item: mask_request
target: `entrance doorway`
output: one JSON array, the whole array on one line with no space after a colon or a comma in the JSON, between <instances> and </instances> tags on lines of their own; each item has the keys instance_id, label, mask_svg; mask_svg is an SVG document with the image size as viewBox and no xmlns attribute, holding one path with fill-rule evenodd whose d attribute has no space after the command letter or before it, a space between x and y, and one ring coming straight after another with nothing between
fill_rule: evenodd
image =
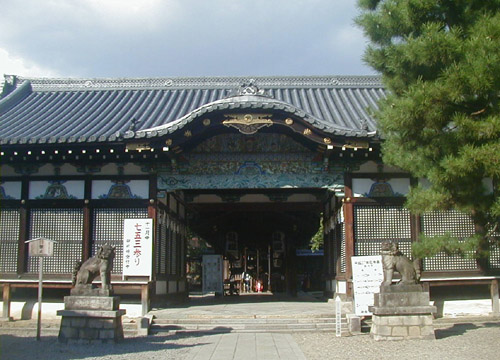
<instances>
[{"instance_id":1,"label":"entrance doorway","mask_svg":"<svg viewBox=\"0 0 500 360\"><path fill-rule=\"evenodd\" d=\"M214 192L199 190L184 191L184 198L186 202L188 225L195 237L202 238L209 246L208 253L222 256L224 266L223 277L225 293L232 294L264 292L294 294L303 289L303 280L312 274L301 273L297 270L306 271L310 266L297 266L304 257L297 257L297 251L308 249L310 240L320 227L320 220L328 192L324 189L247 189L245 190L226 190ZM308 261L322 262L322 255ZM322 263L316 267L322 268Z\"/></svg>"}]
</instances>

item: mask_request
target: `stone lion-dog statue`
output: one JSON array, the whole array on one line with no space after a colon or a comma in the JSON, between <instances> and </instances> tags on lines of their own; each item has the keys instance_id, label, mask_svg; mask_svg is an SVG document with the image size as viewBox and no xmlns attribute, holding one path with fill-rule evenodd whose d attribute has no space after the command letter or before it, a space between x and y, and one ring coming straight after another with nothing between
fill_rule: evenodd
<instances>
[{"instance_id":1,"label":"stone lion-dog statue","mask_svg":"<svg viewBox=\"0 0 500 360\"><path fill-rule=\"evenodd\" d=\"M401 276L401 280L397 284L406 285L417 284L420 279L420 268L418 260L412 261L400 251L397 242L391 241L383 241L381 245L381 250L384 279L381 286L388 286L392 284L393 276L395 271L399 272Z\"/></svg>"},{"instance_id":2,"label":"stone lion-dog statue","mask_svg":"<svg viewBox=\"0 0 500 360\"><path fill-rule=\"evenodd\" d=\"M72 282L74 287L71 291L71 295L110 295L111 289L111 272L115 255L115 247L108 244L105 244L99 248L95 256L90 258L84 262L78 261L75 264ZM92 286L92 282L100 275L102 285L101 289L97 289Z\"/></svg>"}]
</instances>

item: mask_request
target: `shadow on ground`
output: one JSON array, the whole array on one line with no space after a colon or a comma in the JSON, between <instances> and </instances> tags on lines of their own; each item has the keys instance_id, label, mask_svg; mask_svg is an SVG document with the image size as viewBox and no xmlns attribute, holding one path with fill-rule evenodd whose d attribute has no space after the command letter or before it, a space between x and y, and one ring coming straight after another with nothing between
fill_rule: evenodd
<instances>
[{"instance_id":1,"label":"shadow on ground","mask_svg":"<svg viewBox=\"0 0 500 360\"><path fill-rule=\"evenodd\" d=\"M457 323L452 326L448 328L442 329L436 329L435 332L436 339L442 339L454 336L464 335L466 332L484 327L490 327L488 328L496 327L500 327L500 323L496 322L490 322L484 323L478 325L471 323Z\"/></svg>"},{"instance_id":2,"label":"shadow on ground","mask_svg":"<svg viewBox=\"0 0 500 360\"><path fill-rule=\"evenodd\" d=\"M0 359L5 360L34 359L41 358L55 360L85 359L92 358L107 358L111 355L119 355L127 359L149 358L148 353L162 353L161 358L179 358L179 352L188 352L192 347L207 345L203 342L193 343L183 343L182 339L203 337L217 334L211 332L195 331L187 333L125 338L124 341L117 343L95 343L75 342L63 343L59 342L57 336L43 336L40 342L33 336L0 335ZM231 328L220 329L218 333L231 332Z\"/></svg>"}]
</instances>

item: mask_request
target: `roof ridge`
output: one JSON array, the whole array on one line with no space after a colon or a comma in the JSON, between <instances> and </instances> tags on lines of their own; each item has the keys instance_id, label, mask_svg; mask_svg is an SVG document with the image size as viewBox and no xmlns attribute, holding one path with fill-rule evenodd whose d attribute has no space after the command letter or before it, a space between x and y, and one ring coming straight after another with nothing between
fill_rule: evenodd
<instances>
[{"instance_id":1,"label":"roof ridge","mask_svg":"<svg viewBox=\"0 0 500 360\"><path fill-rule=\"evenodd\" d=\"M312 75L310 76L235 76L177 77L119 78L34 78L17 76L17 82L18 86L27 81L31 83L34 91L94 90L133 89L154 89L219 88L235 88L246 82L254 82L259 88L330 87L383 87L380 75Z\"/></svg>"}]
</instances>

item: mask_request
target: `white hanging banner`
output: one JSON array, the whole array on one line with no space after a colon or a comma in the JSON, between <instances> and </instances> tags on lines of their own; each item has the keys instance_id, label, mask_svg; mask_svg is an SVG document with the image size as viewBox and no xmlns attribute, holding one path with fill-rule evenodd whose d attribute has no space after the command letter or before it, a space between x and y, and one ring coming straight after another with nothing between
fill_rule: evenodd
<instances>
[{"instance_id":1,"label":"white hanging banner","mask_svg":"<svg viewBox=\"0 0 500 360\"><path fill-rule=\"evenodd\" d=\"M123 267L123 277L130 276L148 276L151 280L152 274L153 240L153 219L125 219L124 222Z\"/></svg>"},{"instance_id":2,"label":"white hanging banner","mask_svg":"<svg viewBox=\"0 0 500 360\"><path fill-rule=\"evenodd\" d=\"M372 315L368 307L374 305L374 294L380 292L380 286L383 281L383 275L382 260L380 255L376 256L352 256L353 285L354 293L355 314L361 316L368 315Z\"/></svg>"}]
</instances>

